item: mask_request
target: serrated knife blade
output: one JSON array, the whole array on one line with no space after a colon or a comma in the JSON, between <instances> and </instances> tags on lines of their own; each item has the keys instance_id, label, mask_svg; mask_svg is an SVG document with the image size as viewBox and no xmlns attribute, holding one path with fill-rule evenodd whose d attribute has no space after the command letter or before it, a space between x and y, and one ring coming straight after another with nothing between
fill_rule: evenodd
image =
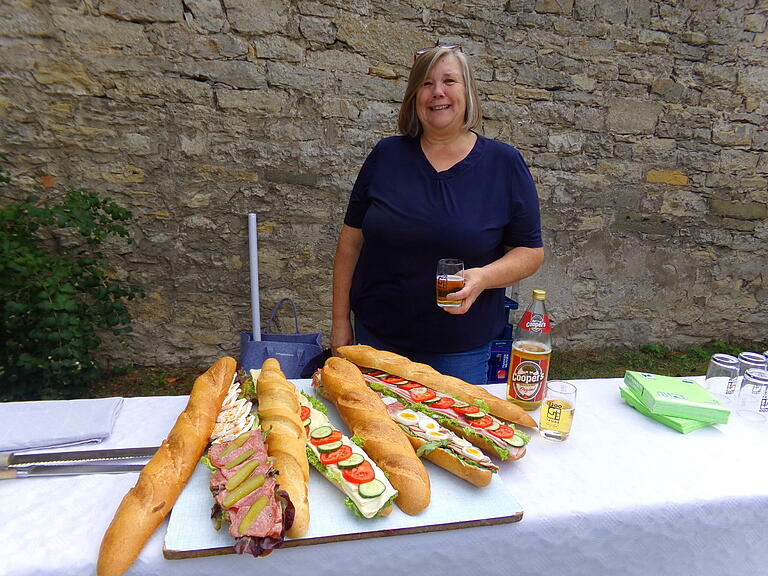
<instances>
[{"instance_id":1,"label":"serrated knife blade","mask_svg":"<svg viewBox=\"0 0 768 576\"><path fill-rule=\"evenodd\" d=\"M89 463L94 463L127 460L147 459L152 457L159 447L149 447L109 449L35 453L26 453L4 452L0 453L0 470L24 466L44 464Z\"/></svg>"},{"instance_id":2,"label":"serrated knife blade","mask_svg":"<svg viewBox=\"0 0 768 576\"><path fill-rule=\"evenodd\" d=\"M65 476L91 474L116 474L132 472L140 472L143 468L145 464L132 464L119 463L115 464L67 464L45 465L37 465L14 468L9 468L0 470L0 480L9 479L50 476Z\"/></svg>"}]
</instances>

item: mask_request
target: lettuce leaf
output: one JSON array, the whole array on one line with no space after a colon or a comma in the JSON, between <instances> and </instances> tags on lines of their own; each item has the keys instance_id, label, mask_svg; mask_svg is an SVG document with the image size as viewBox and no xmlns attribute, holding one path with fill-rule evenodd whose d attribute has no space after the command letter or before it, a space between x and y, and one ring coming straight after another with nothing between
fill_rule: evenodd
<instances>
[{"instance_id":1,"label":"lettuce leaf","mask_svg":"<svg viewBox=\"0 0 768 576\"><path fill-rule=\"evenodd\" d=\"M327 415L327 407L318 399L302 391L301 393L313 407L316 410L326 415Z\"/></svg>"},{"instance_id":2,"label":"lettuce leaf","mask_svg":"<svg viewBox=\"0 0 768 576\"><path fill-rule=\"evenodd\" d=\"M433 451L438 448L446 448L449 444L449 440L443 440L436 442L427 442L417 449L416 454L419 457L430 454Z\"/></svg>"}]
</instances>

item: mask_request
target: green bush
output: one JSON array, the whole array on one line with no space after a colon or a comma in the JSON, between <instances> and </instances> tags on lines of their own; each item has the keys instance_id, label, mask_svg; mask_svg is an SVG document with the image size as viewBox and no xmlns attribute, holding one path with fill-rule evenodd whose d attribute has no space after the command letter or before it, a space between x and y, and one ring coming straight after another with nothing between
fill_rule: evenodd
<instances>
[{"instance_id":1,"label":"green bush","mask_svg":"<svg viewBox=\"0 0 768 576\"><path fill-rule=\"evenodd\" d=\"M50 190L46 194L52 200L44 200L23 190L11 189L11 178L0 163L0 193L3 197L0 213L0 401L51 398L70 398L80 396L101 373L93 354L101 344L99 329L109 329L115 336L132 331L126 303L142 293L138 288L110 277L109 263L100 251L102 244L109 236L130 237L123 224L132 220L132 214L111 200L100 197L97 193L71 188L57 194ZM24 200L8 200L25 196Z\"/></svg>"}]
</instances>

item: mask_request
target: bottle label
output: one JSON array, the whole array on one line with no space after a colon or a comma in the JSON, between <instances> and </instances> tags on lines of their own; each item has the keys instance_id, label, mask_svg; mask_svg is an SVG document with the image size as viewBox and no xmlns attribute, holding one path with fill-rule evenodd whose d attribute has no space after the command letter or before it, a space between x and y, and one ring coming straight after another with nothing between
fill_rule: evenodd
<instances>
[{"instance_id":1,"label":"bottle label","mask_svg":"<svg viewBox=\"0 0 768 576\"><path fill-rule=\"evenodd\" d=\"M548 334L551 332L551 328L548 314L533 313L527 310L523 315L520 322L520 328L538 334Z\"/></svg>"},{"instance_id":2,"label":"bottle label","mask_svg":"<svg viewBox=\"0 0 768 576\"><path fill-rule=\"evenodd\" d=\"M524 401L533 401L537 402L542 400L548 369L549 357L538 360L527 360L513 354L510 370L509 389L509 396L516 399Z\"/></svg>"}]
</instances>

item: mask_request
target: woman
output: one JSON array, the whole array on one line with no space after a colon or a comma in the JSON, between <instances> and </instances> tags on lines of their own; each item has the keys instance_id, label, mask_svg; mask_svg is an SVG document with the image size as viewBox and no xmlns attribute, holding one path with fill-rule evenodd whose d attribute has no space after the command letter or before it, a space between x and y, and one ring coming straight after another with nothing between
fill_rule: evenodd
<instances>
[{"instance_id":1,"label":"woman","mask_svg":"<svg viewBox=\"0 0 768 576\"><path fill-rule=\"evenodd\" d=\"M543 260L538 198L533 180L518 150L475 133L482 118L475 79L460 46L438 46L416 53L399 116L398 127L401 135L381 140L367 158L354 185L337 246L334 266L331 350L354 342L350 313L355 317L354 337L358 343L395 352L472 383L483 384L486 378L490 342L504 326L504 288L536 272ZM455 257L465 262L465 286L448 298L463 301L459 308L438 308L435 299L435 272L438 259Z\"/></svg>"}]
</instances>

